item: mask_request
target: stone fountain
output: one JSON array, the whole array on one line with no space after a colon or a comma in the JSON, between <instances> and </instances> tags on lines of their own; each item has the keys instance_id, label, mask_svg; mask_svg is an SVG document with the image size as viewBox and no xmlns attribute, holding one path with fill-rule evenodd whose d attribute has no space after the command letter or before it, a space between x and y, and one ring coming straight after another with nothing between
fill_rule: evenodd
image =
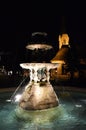
<instances>
[{"instance_id":1,"label":"stone fountain","mask_svg":"<svg viewBox=\"0 0 86 130\"><path fill-rule=\"evenodd\" d=\"M48 130L60 129L58 130L65 129L76 129L76 128L85 130L86 128L86 119L85 115L86 109L86 97L85 90L79 88L79 90L73 87L67 88L60 87L60 92L58 88L58 86L56 91L54 91L53 87L50 81L50 70L59 67L57 63L22 63L20 64L21 68L26 70L26 69L30 71L30 81L29 81L25 84L21 84L20 87L23 91L18 90L19 86L17 89L12 96L10 100L6 100L8 93L8 91L2 94L2 92L0 98L2 100L0 106L1 106L0 119L1 124L0 125L0 129L7 129L7 130L11 129L16 130L14 129L29 130L40 130ZM28 46L28 50L29 48L33 50L39 48L43 50L46 45L41 46L41 44L37 46L37 43L35 46L33 45ZM5 105L5 100L9 102L10 101L14 101L17 103L15 104L11 104L6 102L6 104ZM60 98L59 100L56 93L57 93L57 91ZM51 48L51 46L47 46L47 48L47 49Z\"/></svg>"},{"instance_id":2,"label":"stone fountain","mask_svg":"<svg viewBox=\"0 0 86 130\"><path fill-rule=\"evenodd\" d=\"M54 90L49 80L50 79L50 75L49 71L52 67L52 69L57 67L57 64L45 63L23 63L19 65L24 69L29 69L30 71L30 81L25 88L24 92L23 93L19 102L19 106L24 109L27 110L39 110L55 107L59 105L59 101L57 95L56 95Z\"/></svg>"},{"instance_id":3,"label":"stone fountain","mask_svg":"<svg viewBox=\"0 0 86 130\"><path fill-rule=\"evenodd\" d=\"M30 79L29 83L25 86L24 90L19 101L19 107L24 109L25 110L41 110L50 108L55 107L59 105L59 101L57 96L53 88L53 87L50 82L50 70L53 69L57 68L58 64L56 63L22 63L19 65L23 68L21 69L26 69L30 71ZM26 46L26 49L33 50L31 51L38 50L36 51L43 50L49 50L53 48L51 45L43 43L36 43L34 44L30 44Z\"/></svg>"}]
</instances>

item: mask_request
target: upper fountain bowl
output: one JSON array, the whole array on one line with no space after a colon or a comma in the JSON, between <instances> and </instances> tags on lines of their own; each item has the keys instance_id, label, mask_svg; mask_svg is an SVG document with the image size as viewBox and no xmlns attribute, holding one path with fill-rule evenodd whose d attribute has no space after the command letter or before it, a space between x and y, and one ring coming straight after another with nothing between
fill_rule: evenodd
<instances>
[{"instance_id":1,"label":"upper fountain bowl","mask_svg":"<svg viewBox=\"0 0 86 130\"><path fill-rule=\"evenodd\" d=\"M54 48L52 46L47 44L41 43L36 43L34 44L30 44L25 47L28 49L33 50L38 49L36 50L40 49L47 50Z\"/></svg>"},{"instance_id":2,"label":"upper fountain bowl","mask_svg":"<svg viewBox=\"0 0 86 130\"><path fill-rule=\"evenodd\" d=\"M58 68L56 67L60 64L56 63L21 63L20 66L25 69L31 69L29 68L37 69L35 68L39 69L45 67L48 69Z\"/></svg>"},{"instance_id":3,"label":"upper fountain bowl","mask_svg":"<svg viewBox=\"0 0 86 130\"><path fill-rule=\"evenodd\" d=\"M36 50L40 49L43 50L48 50L53 48L52 45L48 44L47 43L47 33L43 32L33 32L31 38L31 42L25 47L28 49L33 50L37 49Z\"/></svg>"}]
</instances>

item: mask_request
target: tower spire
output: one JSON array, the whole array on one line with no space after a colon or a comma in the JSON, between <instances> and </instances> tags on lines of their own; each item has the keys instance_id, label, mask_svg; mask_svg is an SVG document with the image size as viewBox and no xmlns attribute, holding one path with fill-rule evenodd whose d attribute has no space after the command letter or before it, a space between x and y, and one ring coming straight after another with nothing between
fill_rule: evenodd
<instances>
[{"instance_id":1,"label":"tower spire","mask_svg":"<svg viewBox=\"0 0 86 130\"><path fill-rule=\"evenodd\" d=\"M59 41L59 50L62 46L63 45L68 45L69 47L69 37L67 33L66 32L66 25L65 16L62 16L61 23L61 31L58 39Z\"/></svg>"},{"instance_id":2,"label":"tower spire","mask_svg":"<svg viewBox=\"0 0 86 130\"><path fill-rule=\"evenodd\" d=\"M66 32L66 17L63 15L61 18L61 27L60 34L65 34Z\"/></svg>"}]
</instances>

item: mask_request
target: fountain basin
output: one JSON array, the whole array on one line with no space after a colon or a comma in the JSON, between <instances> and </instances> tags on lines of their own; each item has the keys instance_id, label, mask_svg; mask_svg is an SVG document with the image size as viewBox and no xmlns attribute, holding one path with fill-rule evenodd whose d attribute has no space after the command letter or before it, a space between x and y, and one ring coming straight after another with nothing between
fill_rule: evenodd
<instances>
[{"instance_id":1,"label":"fountain basin","mask_svg":"<svg viewBox=\"0 0 86 130\"><path fill-rule=\"evenodd\" d=\"M53 130L57 129L66 130L64 129L73 130L77 130L77 129L81 130L81 129L85 130L86 128L86 91L85 87L84 89L72 87L67 87L59 86L61 87L56 86L55 89L56 94L58 94L59 100L59 106L57 107L44 110L31 111L27 111L21 108L18 108L22 111L16 115L17 114L15 113L20 111L16 111L18 106L16 104L12 104L8 102L6 102L6 98L7 99L12 95L13 91L13 89L11 93L10 90L12 89L1 90L0 97L0 129L3 130L16 130L14 129L19 130L17 129L24 130L31 130L31 129L35 130L39 129L40 130ZM20 115L21 112L24 112L25 113ZM27 114L28 112L29 114ZM28 115L30 114L30 116Z\"/></svg>"},{"instance_id":2,"label":"fountain basin","mask_svg":"<svg viewBox=\"0 0 86 130\"><path fill-rule=\"evenodd\" d=\"M16 107L15 111L16 113L16 117L21 120L28 121L29 122L30 120L31 123L38 124L42 124L43 125L47 123L51 123L55 120L53 119L60 118L62 114L63 113L62 108L60 105L59 107L49 108L50 109L37 110L33 111L33 110L28 111L23 109L20 107Z\"/></svg>"}]
</instances>

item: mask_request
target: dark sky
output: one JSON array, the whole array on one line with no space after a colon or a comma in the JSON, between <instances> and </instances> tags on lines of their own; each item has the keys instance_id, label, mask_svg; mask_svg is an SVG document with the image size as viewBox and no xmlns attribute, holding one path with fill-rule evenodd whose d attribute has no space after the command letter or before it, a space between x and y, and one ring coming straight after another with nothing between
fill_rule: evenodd
<instances>
[{"instance_id":1,"label":"dark sky","mask_svg":"<svg viewBox=\"0 0 86 130\"><path fill-rule=\"evenodd\" d=\"M62 20L64 17L66 32L70 37L70 43L77 47L78 49L80 46L81 50L79 49L77 50L81 51L80 54L84 55L84 54L86 50L86 15L85 11L86 11L85 7L85 3L82 3L78 1L76 3L74 2L67 2L59 1L56 3L52 1L52 2L41 1L39 2L32 2L32 4L29 0L28 3L23 2L17 3L2 3L1 7L0 20L0 49L17 51L19 50L19 53L21 53L20 50L21 52L23 47L24 48L29 41L31 37L31 33L33 32L40 31L46 32L48 33L49 41L52 42L52 45L57 46L58 36L61 32L62 30L63 20Z\"/></svg>"}]
</instances>

